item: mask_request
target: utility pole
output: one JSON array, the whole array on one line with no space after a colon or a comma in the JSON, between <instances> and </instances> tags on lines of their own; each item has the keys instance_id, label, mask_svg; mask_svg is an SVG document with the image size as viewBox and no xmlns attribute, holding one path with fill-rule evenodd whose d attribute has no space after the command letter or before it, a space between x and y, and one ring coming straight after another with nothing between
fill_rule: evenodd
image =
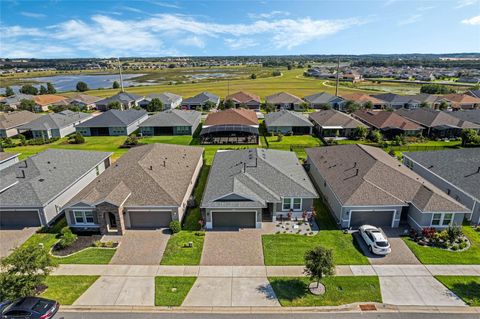
<instances>
[{"instance_id":1,"label":"utility pole","mask_svg":"<svg viewBox=\"0 0 480 319\"><path fill-rule=\"evenodd\" d=\"M123 78L122 74L122 70L120 62L120 60L121 59L117 58L118 62L119 72L120 78L121 92L124 92Z\"/></svg>"},{"instance_id":2,"label":"utility pole","mask_svg":"<svg viewBox=\"0 0 480 319\"><path fill-rule=\"evenodd\" d=\"M339 97L338 96L339 82L339 73L340 63L340 59L338 56L337 64L336 79L336 83L335 96Z\"/></svg>"}]
</instances>

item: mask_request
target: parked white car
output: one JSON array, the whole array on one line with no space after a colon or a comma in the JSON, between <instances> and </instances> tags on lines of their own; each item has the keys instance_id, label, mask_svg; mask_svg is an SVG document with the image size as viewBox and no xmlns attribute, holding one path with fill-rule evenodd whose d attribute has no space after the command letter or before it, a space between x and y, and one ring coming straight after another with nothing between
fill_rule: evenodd
<instances>
[{"instance_id":1,"label":"parked white car","mask_svg":"<svg viewBox=\"0 0 480 319\"><path fill-rule=\"evenodd\" d=\"M386 237L380 229L374 226L368 225L362 225L359 229L361 235L371 253L378 255L387 255L391 252L391 248L389 243Z\"/></svg>"}]
</instances>

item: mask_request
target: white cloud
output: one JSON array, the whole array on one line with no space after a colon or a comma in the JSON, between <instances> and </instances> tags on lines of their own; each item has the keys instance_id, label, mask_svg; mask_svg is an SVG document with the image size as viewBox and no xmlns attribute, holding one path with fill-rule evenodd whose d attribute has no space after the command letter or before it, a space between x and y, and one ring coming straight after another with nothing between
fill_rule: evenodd
<instances>
[{"instance_id":1,"label":"white cloud","mask_svg":"<svg viewBox=\"0 0 480 319\"><path fill-rule=\"evenodd\" d=\"M457 8L457 9L473 5L478 3L480 1L478 0L458 0L456 5L455 8Z\"/></svg>"},{"instance_id":2,"label":"white cloud","mask_svg":"<svg viewBox=\"0 0 480 319\"><path fill-rule=\"evenodd\" d=\"M465 19L461 21L461 23L469 25L480 25L480 14L479 16L475 16L468 19Z\"/></svg>"},{"instance_id":3,"label":"white cloud","mask_svg":"<svg viewBox=\"0 0 480 319\"><path fill-rule=\"evenodd\" d=\"M275 10L277 11L273 11L266 13L249 13L248 16L249 17L252 19L267 19L272 18L276 16L289 16L290 14L290 12Z\"/></svg>"},{"instance_id":4,"label":"white cloud","mask_svg":"<svg viewBox=\"0 0 480 319\"><path fill-rule=\"evenodd\" d=\"M413 14L411 15L405 19L402 20L398 22L398 25L401 26L415 23L421 20L422 16L421 14Z\"/></svg>"},{"instance_id":5,"label":"white cloud","mask_svg":"<svg viewBox=\"0 0 480 319\"><path fill-rule=\"evenodd\" d=\"M2 38L13 38L25 36L41 36L45 35L42 31L37 28L29 28L18 26L0 26L0 33L2 34Z\"/></svg>"},{"instance_id":6,"label":"white cloud","mask_svg":"<svg viewBox=\"0 0 480 319\"><path fill-rule=\"evenodd\" d=\"M180 6L174 3L171 3L159 1L149 1L149 2L158 6L169 8L173 8L177 9L181 8Z\"/></svg>"},{"instance_id":7,"label":"white cloud","mask_svg":"<svg viewBox=\"0 0 480 319\"><path fill-rule=\"evenodd\" d=\"M231 49L235 50L248 48L257 46L258 44L257 42L250 38L228 38L224 40L224 43Z\"/></svg>"},{"instance_id":8,"label":"white cloud","mask_svg":"<svg viewBox=\"0 0 480 319\"><path fill-rule=\"evenodd\" d=\"M178 41L178 43L186 46L190 46L200 48L205 48L205 43L200 37L196 36L191 36Z\"/></svg>"},{"instance_id":9,"label":"white cloud","mask_svg":"<svg viewBox=\"0 0 480 319\"><path fill-rule=\"evenodd\" d=\"M144 13L144 11L140 9L134 7L126 6L122 6L118 8L121 10L130 11L130 12L139 13Z\"/></svg>"},{"instance_id":10,"label":"white cloud","mask_svg":"<svg viewBox=\"0 0 480 319\"><path fill-rule=\"evenodd\" d=\"M26 17L27 17L38 19L45 18L46 16L45 14L39 13L30 12L22 11L24 12L20 12L20 14Z\"/></svg>"}]
</instances>

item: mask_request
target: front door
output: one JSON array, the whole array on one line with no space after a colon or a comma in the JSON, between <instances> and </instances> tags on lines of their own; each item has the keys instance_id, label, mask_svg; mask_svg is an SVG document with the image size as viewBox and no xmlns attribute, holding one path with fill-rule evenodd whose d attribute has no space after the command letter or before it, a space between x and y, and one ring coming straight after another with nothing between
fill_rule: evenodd
<instances>
[{"instance_id":1,"label":"front door","mask_svg":"<svg viewBox=\"0 0 480 319\"><path fill-rule=\"evenodd\" d=\"M110 212L108 213L108 217L110 229L116 229L117 227L117 222L114 214Z\"/></svg>"}]
</instances>

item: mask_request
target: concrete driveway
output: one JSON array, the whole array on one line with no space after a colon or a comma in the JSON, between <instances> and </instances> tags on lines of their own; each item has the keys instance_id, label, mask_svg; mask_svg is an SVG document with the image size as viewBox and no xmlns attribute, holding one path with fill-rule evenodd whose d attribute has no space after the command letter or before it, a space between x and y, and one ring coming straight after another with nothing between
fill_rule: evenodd
<instances>
[{"instance_id":1,"label":"concrete driveway","mask_svg":"<svg viewBox=\"0 0 480 319\"><path fill-rule=\"evenodd\" d=\"M159 265L166 247L171 232L167 229L159 229L157 230L127 230L121 238L121 243L111 261L110 264L137 265Z\"/></svg>"},{"instance_id":2,"label":"concrete driveway","mask_svg":"<svg viewBox=\"0 0 480 319\"><path fill-rule=\"evenodd\" d=\"M184 301L182 306L194 306L241 307L278 307L280 305L273 290L266 277L244 278L220 277L198 277Z\"/></svg>"},{"instance_id":3,"label":"concrete driveway","mask_svg":"<svg viewBox=\"0 0 480 319\"><path fill-rule=\"evenodd\" d=\"M31 236L39 229L36 227L28 227L30 228L16 229L5 229L0 230L0 258L9 255L11 252L11 250L21 245Z\"/></svg>"},{"instance_id":4,"label":"concrete driveway","mask_svg":"<svg viewBox=\"0 0 480 319\"><path fill-rule=\"evenodd\" d=\"M208 231L205 236L204 246L200 265L233 266L253 266L264 265L263 256L263 251L261 237L262 231L254 229L248 229L236 231Z\"/></svg>"}]
</instances>

